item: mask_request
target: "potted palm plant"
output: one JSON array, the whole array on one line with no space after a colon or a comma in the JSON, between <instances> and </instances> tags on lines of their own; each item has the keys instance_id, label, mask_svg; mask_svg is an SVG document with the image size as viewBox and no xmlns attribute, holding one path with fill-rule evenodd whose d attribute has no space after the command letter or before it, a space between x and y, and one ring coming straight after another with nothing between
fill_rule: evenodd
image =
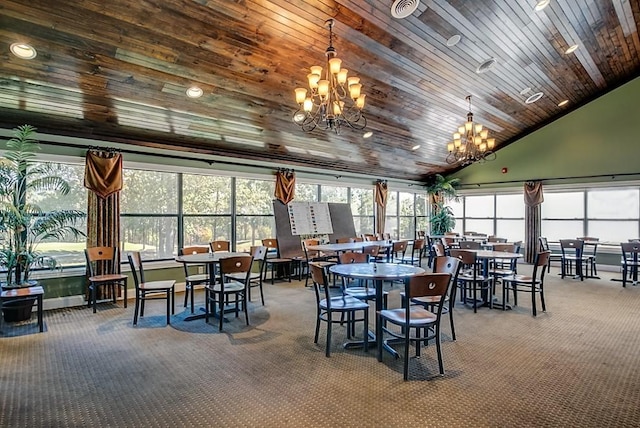
<instances>
[{"instance_id":1,"label":"potted palm plant","mask_svg":"<svg viewBox=\"0 0 640 428\"><path fill-rule=\"evenodd\" d=\"M47 239L61 239L70 234L77 238L85 234L74 225L86 215L82 212L75 210L61 210L45 212L37 205L29 202L27 198L27 192L52 191L64 196L70 189L69 183L56 173L56 165L49 163L33 163L39 145L34 136L36 129L28 124L14 129L13 137L6 142L6 150L0 160L0 271L4 275L0 282L3 288L31 286L35 283L29 279L33 268L56 268L56 260L39 253L37 248L39 243ZM16 302L8 301L2 306L7 320L19 320L20 314L13 313L12 306L24 308L22 317L26 319L31 316L33 302Z\"/></svg>"},{"instance_id":2,"label":"potted palm plant","mask_svg":"<svg viewBox=\"0 0 640 428\"><path fill-rule=\"evenodd\" d=\"M456 220L450 207L445 204L449 200L458 200L457 189L460 183L459 178L446 178L439 174L435 174L429 181L426 187L427 192L430 196L431 206L432 211L430 219L431 231L431 235L442 235L453 230L456 224Z\"/></svg>"}]
</instances>

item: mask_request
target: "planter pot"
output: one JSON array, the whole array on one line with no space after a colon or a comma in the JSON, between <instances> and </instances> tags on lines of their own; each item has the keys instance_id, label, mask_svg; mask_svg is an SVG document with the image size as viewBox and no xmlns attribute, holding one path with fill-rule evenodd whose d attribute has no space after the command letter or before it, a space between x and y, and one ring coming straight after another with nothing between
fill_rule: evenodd
<instances>
[{"instance_id":1,"label":"planter pot","mask_svg":"<svg viewBox=\"0 0 640 428\"><path fill-rule=\"evenodd\" d=\"M5 322L18 322L30 320L32 315L33 307L37 299L34 297L30 297L26 298L20 298L3 300L2 305L2 310ZM31 287L37 285L37 281L30 281L19 286L2 284L2 291L17 288Z\"/></svg>"}]
</instances>

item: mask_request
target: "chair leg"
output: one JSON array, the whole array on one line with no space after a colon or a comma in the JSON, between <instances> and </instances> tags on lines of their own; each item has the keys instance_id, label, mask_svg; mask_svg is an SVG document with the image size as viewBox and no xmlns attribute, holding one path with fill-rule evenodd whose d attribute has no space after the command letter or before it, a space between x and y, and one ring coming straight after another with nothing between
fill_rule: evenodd
<instances>
[{"instance_id":1,"label":"chair leg","mask_svg":"<svg viewBox=\"0 0 640 428\"><path fill-rule=\"evenodd\" d=\"M93 312L95 315L96 311L96 308L97 304L96 299L97 301L96 292L97 285L95 284L94 283L91 289L91 300L90 304L94 305L93 306Z\"/></svg>"},{"instance_id":2,"label":"chair leg","mask_svg":"<svg viewBox=\"0 0 640 428\"><path fill-rule=\"evenodd\" d=\"M219 303L219 331L222 331L223 329L224 316L225 298L227 296L223 296L221 293L216 296L216 298Z\"/></svg>"},{"instance_id":3,"label":"chair leg","mask_svg":"<svg viewBox=\"0 0 640 428\"><path fill-rule=\"evenodd\" d=\"M123 291L124 297L124 308L127 308L128 297L127 295L128 289L127 285L127 281L125 280L123 284L124 292Z\"/></svg>"},{"instance_id":4,"label":"chair leg","mask_svg":"<svg viewBox=\"0 0 640 428\"><path fill-rule=\"evenodd\" d=\"M145 301L145 295L143 291L141 296L140 313L140 317L144 317Z\"/></svg>"},{"instance_id":5,"label":"chair leg","mask_svg":"<svg viewBox=\"0 0 640 428\"><path fill-rule=\"evenodd\" d=\"M544 295L544 289L542 283L540 286L540 296L542 311L546 313L546 309Z\"/></svg>"},{"instance_id":6,"label":"chair leg","mask_svg":"<svg viewBox=\"0 0 640 428\"><path fill-rule=\"evenodd\" d=\"M325 353L326 357L330 357L330 349L331 339L332 325L331 318L332 318L330 313L327 313L327 315L329 320L327 324L327 333L326 342Z\"/></svg>"},{"instance_id":7,"label":"chair leg","mask_svg":"<svg viewBox=\"0 0 640 428\"><path fill-rule=\"evenodd\" d=\"M532 308L533 316L535 317L537 316L536 299L535 297L536 293L536 288L535 284L532 284L531 292L532 300Z\"/></svg>"},{"instance_id":8,"label":"chair leg","mask_svg":"<svg viewBox=\"0 0 640 428\"><path fill-rule=\"evenodd\" d=\"M194 311L194 294L195 290L193 285L191 285L190 289L190 306L191 312L193 315Z\"/></svg>"},{"instance_id":9,"label":"chair leg","mask_svg":"<svg viewBox=\"0 0 640 428\"><path fill-rule=\"evenodd\" d=\"M265 305L264 300L263 288L262 281L260 281L259 284L259 288L261 297L261 301L263 306Z\"/></svg>"},{"instance_id":10,"label":"chair leg","mask_svg":"<svg viewBox=\"0 0 640 428\"><path fill-rule=\"evenodd\" d=\"M318 343L319 333L320 324L321 320L321 314L320 309L317 309L316 325L315 329L314 342L316 344Z\"/></svg>"},{"instance_id":11,"label":"chair leg","mask_svg":"<svg viewBox=\"0 0 640 428\"><path fill-rule=\"evenodd\" d=\"M247 304L248 304L247 300L247 296L246 293L243 293L244 298L243 301L243 309L245 313L245 317L246 325L249 325L249 320L248 309Z\"/></svg>"},{"instance_id":12,"label":"chair leg","mask_svg":"<svg viewBox=\"0 0 640 428\"><path fill-rule=\"evenodd\" d=\"M137 325L139 311L140 303L141 305L139 294L139 292L136 292L135 307L134 312L134 316L133 325Z\"/></svg>"},{"instance_id":13,"label":"chair leg","mask_svg":"<svg viewBox=\"0 0 640 428\"><path fill-rule=\"evenodd\" d=\"M453 314L453 308L450 304L449 309L449 313L450 323L452 335L452 340L455 341L456 341L456 336L454 323Z\"/></svg>"},{"instance_id":14,"label":"chair leg","mask_svg":"<svg viewBox=\"0 0 640 428\"><path fill-rule=\"evenodd\" d=\"M404 362L403 373L403 377L405 381L408 380L408 376L409 354L409 348L410 342L409 335L409 331L405 331L404 356Z\"/></svg>"},{"instance_id":15,"label":"chair leg","mask_svg":"<svg viewBox=\"0 0 640 428\"><path fill-rule=\"evenodd\" d=\"M189 291L190 287L189 283L186 283L185 285L185 289L184 302L183 307L185 307L186 308L188 303Z\"/></svg>"},{"instance_id":16,"label":"chair leg","mask_svg":"<svg viewBox=\"0 0 640 428\"><path fill-rule=\"evenodd\" d=\"M441 340L440 327L439 322L436 326L435 332L436 338L436 348L440 375L444 375L443 356L442 357Z\"/></svg>"},{"instance_id":17,"label":"chair leg","mask_svg":"<svg viewBox=\"0 0 640 428\"><path fill-rule=\"evenodd\" d=\"M366 352L368 352L369 348L368 343L369 343L368 336L368 327L369 323L368 318L368 308L367 308L363 310L364 314L364 325L363 330L364 350Z\"/></svg>"}]
</instances>

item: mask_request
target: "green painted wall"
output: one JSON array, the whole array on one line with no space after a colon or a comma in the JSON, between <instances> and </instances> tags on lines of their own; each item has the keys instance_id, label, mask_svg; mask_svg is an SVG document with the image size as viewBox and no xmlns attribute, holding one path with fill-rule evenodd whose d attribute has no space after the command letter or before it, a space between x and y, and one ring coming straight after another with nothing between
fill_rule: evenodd
<instances>
[{"instance_id":1,"label":"green painted wall","mask_svg":"<svg viewBox=\"0 0 640 428\"><path fill-rule=\"evenodd\" d=\"M452 175L460 179L464 188L480 184L482 188L500 187L496 182L542 179L548 184L594 182L626 181L640 178L640 134L637 129L640 124L640 110L638 103L640 96L640 77L624 85L498 151L496 160L482 164L474 164ZM565 177L582 177L591 175L607 175L607 177L554 180ZM610 178L620 174L635 174L630 176ZM509 169L505 175L500 171L504 167ZM511 187L519 184L509 183Z\"/></svg>"},{"instance_id":2,"label":"green painted wall","mask_svg":"<svg viewBox=\"0 0 640 428\"><path fill-rule=\"evenodd\" d=\"M86 291L88 283L85 276L70 276L66 277L47 278L39 280L45 291L45 299L78 295L83 295ZM184 270L179 264L174 268L150 269L145 269L145 280L149 281L173 279L179 282L184 282ZM130 290L134 288L134 282L130 272L128 272L128 287ZM130 291L128 296L134 297L134 292Z\"/></svg>"}]
</instances>

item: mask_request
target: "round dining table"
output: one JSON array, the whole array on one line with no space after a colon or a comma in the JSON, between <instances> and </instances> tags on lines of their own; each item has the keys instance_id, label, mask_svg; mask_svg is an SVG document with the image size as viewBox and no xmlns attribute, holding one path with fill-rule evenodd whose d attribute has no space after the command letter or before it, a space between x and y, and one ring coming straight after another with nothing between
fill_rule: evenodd
<instances>
[{"instance_id":1,"label":"round dining table","mask_svg":"<svg viewBox=\"0 0 640 428\"><path fill-rule=\"evenodd\" d=\"M224 258L241 256L244 257L250 257L250 254L245 252L234 252L218 251L220 252L198 253L181 255L175 258L176 262L187 264L194 264L207 265L207 270L209 274L209 283L214 284L215 280L216 264L219 264L220 260ZM190 315L185 318L185 321L190 321L205 318L205 313L201 311L201 313Z\"/></svg>"},{"instance_id":2,"label":"round dining table","mask_svg":"<svg viewBox=\"0 0 640 428\"><path fill-rule=\"evenodd\" d=\"M377 357L380 362L382 359L382 351L383 347L397 358L399 355L392 347L384 346L383 337L382 325L378 320L377 313L383 309L382 305L383 299L383 281L403 280L424 273L425 270L417 266L406 264L384 263L350 263L348 264L337 264L329 267L330 272L342 277L355 279L372 280L374 283L376 295L375 302L376 317L375 318L375 334L369 333L369 336L372 337L377 348ZM365 342L348 342L344 347L357 347L362 346ZM362 340L368 340L367 337Z\"/></svg>"}]
</instances>

